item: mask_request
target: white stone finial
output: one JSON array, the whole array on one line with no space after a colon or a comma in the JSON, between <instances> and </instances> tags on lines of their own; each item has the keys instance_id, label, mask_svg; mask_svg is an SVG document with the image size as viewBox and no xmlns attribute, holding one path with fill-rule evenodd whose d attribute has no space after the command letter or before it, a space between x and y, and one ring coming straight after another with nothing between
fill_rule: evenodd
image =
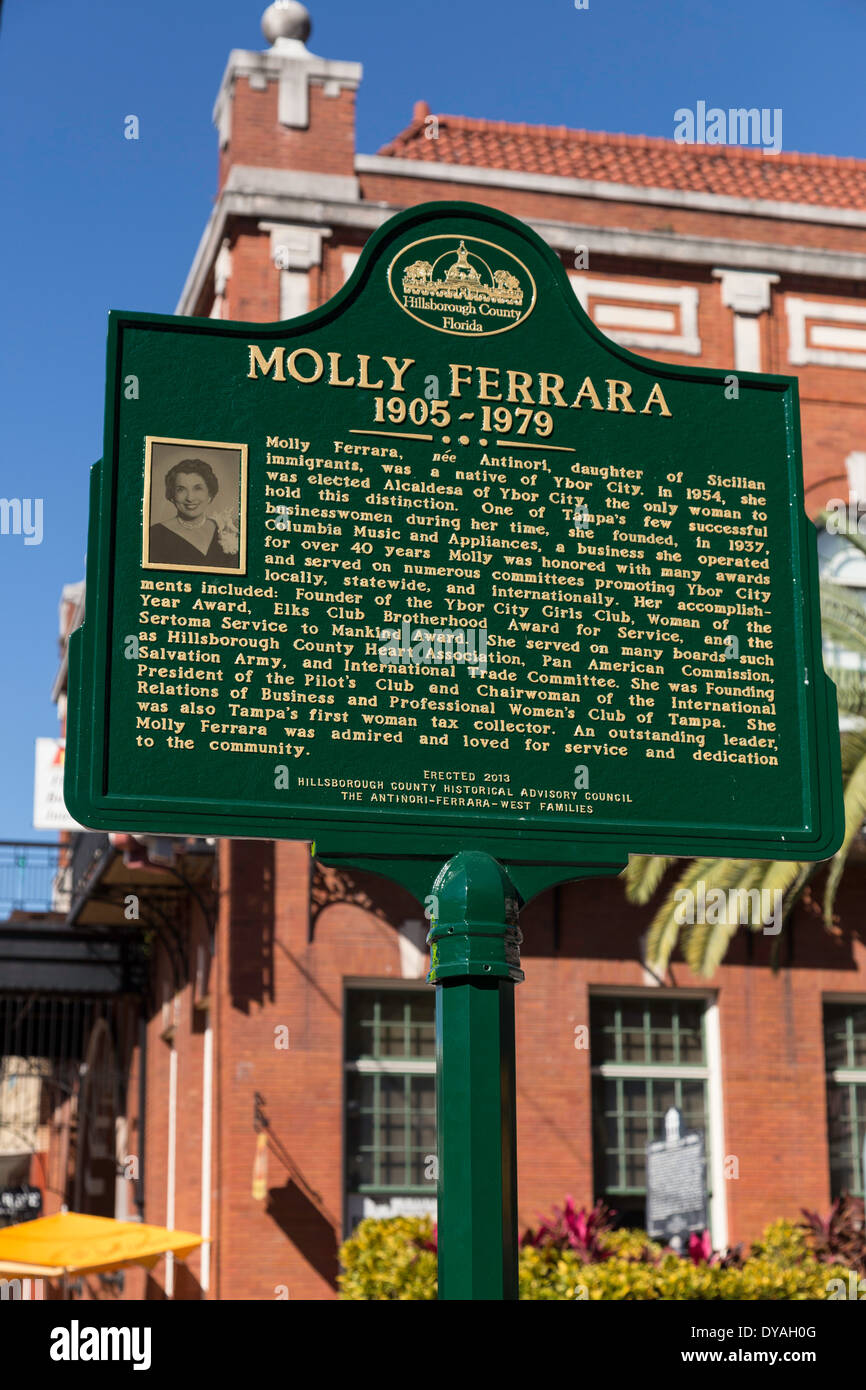
<instances>
[{"instance_id":1,"label":"white stone finial","mask_svg":"<svg viewBox=\"0 0 866 1390\"><path fill-rule=\"evenodd\" d=\"M274 0L263 13L262 20L262 30L265 37L272 46L280 40L292 40L304 45L311 32L311 20L306 7L297 0Z\"/></svg>"}]
</instances>

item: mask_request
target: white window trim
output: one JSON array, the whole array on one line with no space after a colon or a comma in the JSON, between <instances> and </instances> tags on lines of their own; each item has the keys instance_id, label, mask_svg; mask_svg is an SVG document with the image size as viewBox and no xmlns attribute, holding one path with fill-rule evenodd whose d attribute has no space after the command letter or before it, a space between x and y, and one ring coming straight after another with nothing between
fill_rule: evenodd
<instances>
[{"instance_id":1,"label":"white window trim","mask_svg":"<svg viewBox=\"0 0 866 1390\"><path fill-rule=\"evenodd\" d=\"M705 1015L705 1033L708 1069L709 1152L706 1157L711 1172L710 1229L713 1246L718 1250L726 1248L728 1243L728 1211L725 1166L725 1138L723 1084L723 1063L721 1039L720 1012L717 999L707 1000Z\"/></svg>"},{"instance_id":2,"label":"white window trim","mask_svg":"<svg viewBox=\"0 0 866 1390\"><path fill-rule=\"evenodd\" d=\"M279 270L279 310L280 320L287 320L303 315L309 311L309 278L307 270Z\"/></svg>"},{"instance_id":3,"label":"white window trim","mask_svg":"<svg viewBox=\"0 0 866 1390\"><path fill-rule=\"evenodd\" d=\"M341 256L343 283L347 282L356 267L361 255L361 251L342 251Z\"/></svg>"},{"instance_id":4,"label":"white window trim","mask_svg":"<svg viewBox=\"0 0 866 1390\"><path fill-rule=\"evenodd\" d=\"M709 1065L679 1064L663 1064L619 1063L607 1061L592 1067L593 1074L610 1078L667 1079L671 1078L709 1080Z\"/></svg>"},{"instance_id":5,"label":"white window trim","mask_svg":"<svg viewBox=\"0 0 866 1390\"><path fill-rule=\"evenodd\" d=\"M692 355L701 355L702 347L698 329L699 291L693 286L661 286L588 278L580 273L568 273L579 301L587 314L590 297L594 296L606 299L676 307L680 310L681 334L650 332L621 328L606 332L606 336L621 345L676 352Z\"/></svg>"},{"instance_id":6,"label":"white window trim","mask_svg":"<svg viewBox=\"0 0 866 1390\"><path fill-rule=\"evenodd\" d=\"M346 1071L369 1074L403 1074L408 1073L420 1075L435 1074L436 1068L435 1058L417 1059L363 1059L345 1062Z\"/></svg>"},{"instance_id":7,"label":"white window trim","mask_svg":"<svg viewBox=\"0 0 866 1390\"><path fill-rule=\"evenodd\" d=\"M854 352L840 349L818 348L809 344L807 337L807 323L811 318L844 324L862 324L866 328L866 305L832 304L792 297L787 297L785 303L788 325L788 360L793 365L825 365L866 370L866 350Z\"/></svg>"},{"instance_id":8,"label":"white window trim","mask_svg":"<svg viewBox=\"0 0 866 1390\"><path fill-rule=\"evenodd\" d=\"M866 1066L858 1068L840 1068L827 1072L828 1079L837 1084L843 1085L848 1084L856 1084L861 1085L866 1084Z\"/></svg>"}]
</instances>

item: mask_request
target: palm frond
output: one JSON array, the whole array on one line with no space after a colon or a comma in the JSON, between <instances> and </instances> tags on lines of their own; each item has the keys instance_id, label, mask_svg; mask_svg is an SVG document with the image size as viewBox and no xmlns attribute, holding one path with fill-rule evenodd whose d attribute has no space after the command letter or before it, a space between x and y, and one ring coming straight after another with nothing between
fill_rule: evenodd
<instances>
[{"instance_id":1,"label":"palm frond","mask_svg":"<svg viewBox=\"0 0 866 1390\"><path fill-rule=\"evenodd\" d=\"M649 927L646 943L645 956L648 967L658 976L665 973L672 953L683 929L684 923L678 919L677 913L681 900L678 896L683 890L691 890L701 877L706 876L719 861L711 858L702 858L690 862L668 892Z\"/></svg>"},{"instance_id":2,"label":"palm frond","mask_svg":"<svg viewBox=\"0 0 866 1390\"><path fill-rule=\"evenodd\" d=\"M705 977L711 976L724 956L729 942L741 924L760 930L767 903L777 904L777 894L782 894L782 923L787 919L820 865L812 862L764 861L703 858L690 861L666 894L648 929L645 956L649 968L663 975L678 944L692 971ZM841 733L841 757L846 816L845 839L831 865L824 897L824 919L831 931L836 892L854 839L866 820L866 730L853 728ZM843 587L828 580L820 585L823 634L856 654L866 656L866 611L859 600ZM634 855L622 873L627 901L642 905L652 899L674 859L657 855ZM840 712L866 719L866 670L840 666L827 672L835 682ZM712 921L682 922L682 890L694 891L703 877L708 896L714 888L725 893L725 908L712 911ZM751 916L749 923L740 922L732 890L750 891L760 891L762 912ZM866 536L845 535L848 542L866 555Z\"/></svg>"},{"instance_id":3,"label":"palm frond","mask_svg":"<svg viewBox=\"0 0 866 1390\"><path fill-rule=\"evenodd\" d=\"M851 776L859 764L866 755L866 731L855 729L844 731L841 736L841 765L843 785L846 785Z\"/></svg>"},{"instance_id":4,"label":"palm frond","mask_svg":"<svg viewBox=\"0 0 866 1390\"><path fill-rule=\"evenodd\" d=\"M824 921L829 930L833 927L833 910L836 893L852 843L866 820L866 756L862 756L848 778L844 795L845 817L845 831L842 844L833 859L826 883L824 899Z\"/></svg>"},{"instance_id":5,"label":"palm frond","mask_svg":"<svg viewBox=\"0 0 866 1390\"><path fill-rule=\"evenodd\" d=\"M740 902L730 890L739 890L746 893L758 886L764 875L764 866L759 861L721 861L725 866L713 880L712 887L725 891L725 905L713 914L716 920L712 922L703 921L687 927L683 940L683 953L687 963L693 972L706 978L711 977L723 958L731 939L742 924L756 929L761 925L760 918L756 923L753 913L751 920L741 921Z\"/></svg>"},{"instance_id":6,"label":"palm frond","mask_svg":"<svg viewBox=\"0 0 866 1390\"><path fill-rule=\"evenodd\" d=\"M850 650L866 655L866 611L858 600L847 593L841 586L824 582L820 586L822 628L824 637L829 637Z\"/></svg>"},{"instance_id":7,"label":"palm frond","mask_svg":"<svg viewBox=\"0 0 866 1390\"><path fill-rule=\"evenodd\" d=\"M825 667L826 673L834 683L836 688L838 706L841 713L849 715L862 716L866 715L866 683L863 672L855 669Z\"/></svg>"},{"instance_id":8,"label":"palm frond","mask_svg":"<svg viewBox=\"0 0 866 1390\"><path fill-rule=\"evenodd\" d=\"M626 898L629 902L639 905L645 905L657 890L669 866L674 862L674 858L655 855L630 855L628 864L621 875L625 883Z\"/></svg>"},{"instance_id":9,"label":"palm frond","mask_svg":"<svg viewBox=\"0 0 866 1390\"><path fill-rule=\"evenodd\" d=\"M796 866L800 869L799 875L786 894L783 901L783 908L782 921L786 922L790 914L803 892L809 881L817 871L821 860Z\"/></svg>"},{"instance_id":10,"label":"palm frond","mask_svg":"<svg viewBox=\"0 0 866 1390\"><path fill-rule=\"evenodd\" d=\"M779 890L785 898L796 885L797 881L805 866L802 862L788 861L771 861L765 864L761 888L771 894Z\"/></svg>"}]
</instances>

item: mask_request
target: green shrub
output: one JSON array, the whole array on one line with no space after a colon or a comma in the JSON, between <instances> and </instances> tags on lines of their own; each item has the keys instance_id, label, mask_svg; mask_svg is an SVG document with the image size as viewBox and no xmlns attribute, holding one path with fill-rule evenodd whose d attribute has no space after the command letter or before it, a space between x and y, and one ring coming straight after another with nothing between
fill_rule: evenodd
<instances>
[{"instance_id":1,"label":"green shrub","mask_svg":"<svg viewBox=\"0 0 866 1390\"><path fill-rule=\"evenodd\" d=\"M826 1300L828 1280L837 1277L847 1281L847 1269L818 1262L806 1248L804 1235L792 1223L779 1221L769 1226L741 1267L698 1264L664 1251L641 1231L606 1232L605 1242L612 1255L602 1262L584 1263L574 1251L549 1245L521 1247L519 1255L519 1298L542 1301L658 1300L669 1301ZM397 1218L385 1220L365 1219L341 1249L340 1298L350 1300L430 1300L436 1298L436 1260L434 1227L429 1218Z\"/></svg>"},{"instance_id":2,"label":"green shrub","mask_svg":"<svg viewBox=\"0 0 866 1390\"><path fill-rule=\"evenodd\" d=\"M657 1259L661 1257L664 1248L657 1242L650 1239L645 1231L637 1229L622 1228L605 1233L603 1239L604 1247L610 1252L623 1258L632 1260Z\"/></svg>"},{"instance_id":3,"label":"green shrub","mask_svg":"<svg viewBox=\"0 0 866 1390\"><path fill-rule=\"evenodd\" d=\"M753 1244L751 1254L755 1257L764 1257L786 1267L794 1267L802 1263L809 1254L805 1231L801 1225L786 1219L781 1219L767 1225L760 1240Z\"/></svg>"},{"instance_id":4,"label":"green shrub","mask_svg":"<svg viewBox=\"0 0 866 1390\"><path fill-rule=\"evenodd\" d=\"M353 1300L431 1300L436 1298L437 1282L437 1257L435 1252L433 1223L430 1218L397 1218L387 1219L366 1219L359 1224L351 1238L342 1245L340 1255L343 1271L338 1278L341 1298Z\"/></svg>"}]
</instances>

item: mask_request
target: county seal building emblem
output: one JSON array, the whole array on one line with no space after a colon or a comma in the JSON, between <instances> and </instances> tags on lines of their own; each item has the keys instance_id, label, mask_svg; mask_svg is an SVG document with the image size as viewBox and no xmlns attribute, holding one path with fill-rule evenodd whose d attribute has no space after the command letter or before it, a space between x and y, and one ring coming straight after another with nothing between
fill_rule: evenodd
<instances>
[{"instance_id":1,"label":"county seal building emblem","mask_svg":"<svg viewBox=\"0 0 866 1390\"><path fill-rule=\"evenodd\" d=\"M507 331L525 320L533 309L536 297L536 284L527 267L514 255L493 243L475 237L433 236L406 246L393 259L388 269L388 282L391 293L403 310L418 321L438 331L456 335L491 335Z\"/></svg>"}]
</instances>

